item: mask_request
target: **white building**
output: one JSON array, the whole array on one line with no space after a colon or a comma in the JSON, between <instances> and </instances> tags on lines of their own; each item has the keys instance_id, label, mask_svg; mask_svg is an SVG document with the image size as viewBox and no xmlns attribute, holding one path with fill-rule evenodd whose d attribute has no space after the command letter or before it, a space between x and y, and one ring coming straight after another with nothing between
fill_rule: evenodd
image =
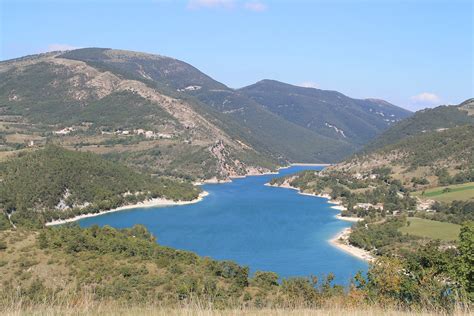
<instances>
[{"instance_id":1,"label":"white building","mask_svg":"<svg viewBox=\"0 0 474 316\"><path fill-rule=\"evenodd\" d=\"M140 135L144 135L145 134L145 130L143 129L137 129L133 132L135 132L135 134Z\"/></svg>"},{"instance_id":2,"label":"white building","mask_svg":"<svg viewBox=\"0 0 474 316\"><path fill-rule=\"evenodd\" d=\"M158 132L158 137L160 138L167 139L171 139L172 137L172 135L171 134L159 133Z\"/></svg>"},{"instance_id":3,"label":"white building","mask_svg":"<svg viewBox=\"0 0 474 316\"><path fill-rule=\"evenodd\" d=\"M383 210L383 204L379 203L375 205L374 205L370 203L358 203L353 207L356 209L362 209L367 210L372 208L375 209L379 210Z\"/></svg>"},{"instance_id":4,"label":"white building","mask_svg":"<svg viewBox=\"0 0 474 316\"><path fill-rule=\"evenodd\" d=\"M155 137L155 133L152 131L146 131L145 133L145 137L148 138L153 138Z\"/></svg>"},{"instance_id":5,"label":"white building","mask_svg":"<svg viewBox=\"0 0 474 316\"><path fill-rule=\"evenodd\" d=\"M76 130L72 127L67 127L63 129L58 131L53 131L53 134L58 135L66 135Z\"/></svg>"}]
</instances>

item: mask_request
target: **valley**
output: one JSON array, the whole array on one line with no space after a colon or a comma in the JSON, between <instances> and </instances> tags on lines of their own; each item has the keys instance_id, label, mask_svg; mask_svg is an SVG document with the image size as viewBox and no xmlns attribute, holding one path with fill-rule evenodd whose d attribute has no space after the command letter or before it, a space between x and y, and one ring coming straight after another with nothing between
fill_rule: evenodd
<instances>
[{"instance_id":1,"label":"valley","mask_svg":"<svg viewBox=\"0 0 474 316\"><path fill-rule=\"evenodd\" d=\"M0 295L0 306L19 301L10 295L17 288L26 307L33 307L47 300L66 302L102 302L160 304L171 307L195 300L204 300L218 308L326 308L335 302L345 308L364 305L421 311L429 305L431 311L447 311L472 300L471 259L474 205L472 198L474 137L473 98L456 105L445 105L412 113L381 99L354 99L336 91L296 86L273 80L262 80L245 88L231 89L183 61L159 55L104 48L85 48L59 52L50 52L0 62L0 271L4 280ZM432 293L450 293L448 304L445 296ZM47 277L56 270L54 281Z\"/></svg>"}]
</instances>

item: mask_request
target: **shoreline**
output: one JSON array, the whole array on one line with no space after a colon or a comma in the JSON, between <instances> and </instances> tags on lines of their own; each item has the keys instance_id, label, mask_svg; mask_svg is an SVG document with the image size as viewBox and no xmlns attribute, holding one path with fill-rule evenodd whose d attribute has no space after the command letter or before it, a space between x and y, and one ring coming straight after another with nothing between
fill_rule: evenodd
<instances>
[{"instance_id":1,"label":"shoreline","mask_svg":"<svg viewBox=\"0 0 474 316\"><path fill-rule=\"evenodd\" d=\"M125 205L117 208L116 209L101 211L97 213L84 214L75 216L67 219L55 220L45 223L45 226L50 226L59 225L76 221L86 218L98 216L114 212L137 208L162 207L186 205L201 202L205 196L209 195L209 192L204 191L199 194L198 198L191 201L175 201L164 198L157 198L148 200L134 204ZM199 186L207 184L217 184L230 183L234 179L239 179L251 176L261 176L266 175L279 174L278 170L289 168L293 166L328 166L331 164L293 163L288 164L290 165L278 167L276 171L271 171L260 173L249 173L245 175L230 176L229 179L220 180L214 177L214 178L193 182L193 185Z\"/></svg>"},{"instance_id":2,"label":"shoreline","mask_svg":"<svg viewBox=\"0 0 474 316\"><path fill-rule=\"evenodd\" d=\"M210 194L206 191L202 191L196 199L189 201L175 201L164 198L158 198L147 200L133 204L126 205L110 210L101 211L97 213L84 214L75 216L67 219L57 220L52 221L45 224L45 226L52 226L59 225L76 221L80 220L85 218L94 217L106 214L126 210L138 208L163 207L176 206L192 204L200 202L207 196Z\"/></svg>"},{"instance_id":3,"label":"shoreline","mask_svg":"<svg viewBox=\"0 0 474 316\"><path fill-rule=\"evenodd\" d=\"M348 241L349 236L352 231L349 227L344 229L335 236L328 241L333 246L351 255L367 262L373 262L375 259L375 257L367 251L361 248L356 247L349 244Z\"/></svg>"},{"instance_id":4,"label":"shoreline","mask_svg":"<svg viewBox=\"0 0 474 316\"><path fill-rule=\"evenodd\" d=\"M275 175L279 174L279 170L287 169L296 166L307 166L326 167L332 164L314 163L290 163L289 165L277 167L275 171L270 171L258 173L251 172L244 175L239 175L229 176L228 179L218 179L215 177L208 179L193 182L193 184L198 186L208 184L217 184L230 183L234 179L240 179L252 176Z\"/></svg>"},{"instance_id":5,"label":"shoreline","mask_svg":"<svg viewBox=\"0 0 474 316\"><path fill-rule=\"evenodd\" d=\"M266 183L265 186L266 186L289 189L295 190L301 195L307 196L318 197L323 198L328 200L327 203L332 204L334 205L329 207L330 208L341 211L347 210L347 208L342 205L341 206L341 202L336 200L332 200L330 196L327 194L318 194L303 192L301 192L301 189L294 187L290 186L287 182L284 183L280 185L273 185L269 183ZM348 221L354 221L352 217L347 217ZM337 215L335 216L338 218L343 216Z\"/></svg>"},{"instance_id":6,"label":"shoreline","mask_svg":"<svg viewBox=\"0 0 474 316\"><path fill-rule=\"evenodd\" d=\"M284 167L287 168L293 166L319 166L326 167L331 165L332 164L316 163L290 163L288 167Z\"/></svg>"},{"instance_id":7,"label":"shoreline","mask_svg":"<svg viewBox=\"0 0 474 316\"><path fill-rule=\"evenodd\" d=\"M97 213L84 214L75 216L67 219L55 220L44 224L46 226L52 226L64 224L80 220L85 218L94 217L110 213L137 208L164 207L185 205L197 203L203 200L209 193L203 190L196 199L189 201L175 201L164 198L156 198L133 204L126 205L110 210L101 211ZM365 261L370 262L376 259L367 251L351 245L347 241L352 230L349 226L341 231L328 241L331 245L353 256ZM268 186L296 190L298 194L327 199L327 204L334 204L329 208L341 211L348 209L342 205L340 201L334 200L327 194L318 194L301 192L301 189L291 186L286 182L280 185L273 185L268 182L263 185ZM248 174L244 176L239 176L231 177L227 180L209 179L202 182L195 182L194 185L212 184L216 184L232 182L232 178L244 178L248 176L257 176L269 174L278 174L278 172L270 172L272 171L260 174ZM336 219L349 222L355 222L362 221L362 218L352 217L343 217L340 213L334 216ZM290 165L278 168L278 170L289 168L292 166L327 166L330 164L316 164L292 163Z\"/></svg>"},{"instance_id":8,"label":"shoreline","mask_svg":"<svg viewBox=\"0 0 474 316\"><path fill-rule=\"evenodd\" d=\"M371 262L375 260L375 257L365 250L361 248L356 247L349 244L348 241L349 236L352 231L350 227L345 228L330 239L328 241L331 245L351 255L367 262ZM318 197L327 199L329 204L335 204L329 208L341 211L348 209L342 205L339 201L332 200L330 196L326 194L322 194L304 193L298 188L291 186L286 182L281 185L272 185L269 183L264 184L267 186L290 189L298 191L298 194L309 196ZM354 217L343 217L340 213L334 216L339 220L350 222L358 222L363 220L362 218Z\"/></svg>"},{"instance_id":9,"label":"shoreline","mask_svg":"<svg viewBox=\"0 0 474 316\"><path fill-rule=\"evenodd\" d=\"M343 221L352 222L358 222L363 220L363 218L355 217L348 217L342 216L339 214L338 214L334 217L336 218Z\"/></svg>"}]
</instances>

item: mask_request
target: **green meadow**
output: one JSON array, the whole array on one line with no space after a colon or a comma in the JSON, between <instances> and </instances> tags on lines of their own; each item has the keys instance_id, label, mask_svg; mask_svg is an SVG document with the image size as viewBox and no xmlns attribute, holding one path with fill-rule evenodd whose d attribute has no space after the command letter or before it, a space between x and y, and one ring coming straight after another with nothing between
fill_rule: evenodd
<instances>
[{"instance_id":1,"label":"green meadow","mask_svg":"<svg viewBox=\"0 0 474 316\"><path fill-rule=\"evenodd\" d=\"M468 183L439 187L434 188L423 191L418 191L414 193L414 195L423 198L427 198L436 200L442 202L451 202L455 200L465 200L474 199L474 182L470 182Z\"/></svg>"},{"instance_id":2,"label":"green meadow","mask_svg":"<svg viewBox=\"0 0 474 316\"><path fill-rule=\"evenodd\" d=\"M411 217L406 220L410 222L409 226L404 226L399 229L402 233L406 233L410 235L429 238L445 240L448 241L453 240L457 240L459 235L460 229L461 226L455 224L424 219L413 217Z\"/></svg>"}]
</instances>

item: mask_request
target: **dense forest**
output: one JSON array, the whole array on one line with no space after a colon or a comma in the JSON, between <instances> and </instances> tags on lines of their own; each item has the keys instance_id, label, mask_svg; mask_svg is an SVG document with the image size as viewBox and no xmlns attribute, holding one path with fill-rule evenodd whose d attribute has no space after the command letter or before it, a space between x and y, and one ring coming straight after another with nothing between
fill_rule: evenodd
<instances>
[{"instance_id":1,"label":"dense forest","mask_svg":"<svg viewBox=\"0 0 474 316\"><path fill-rule=\"evenodd\" d=\"M35 225L44 223L53 219L72 217L79 214L93 213L118 207L125 204L131 204L148 199L160 197L176 200L191 200L196 198L201 190L189 183L162 177L153 177L140 173L120 164L106 160L95 154L66 150L58 146L48 145L43 149L29 152L0 164L0 205L11 217L13 223Z\"/></svg>"}]
</instances>

